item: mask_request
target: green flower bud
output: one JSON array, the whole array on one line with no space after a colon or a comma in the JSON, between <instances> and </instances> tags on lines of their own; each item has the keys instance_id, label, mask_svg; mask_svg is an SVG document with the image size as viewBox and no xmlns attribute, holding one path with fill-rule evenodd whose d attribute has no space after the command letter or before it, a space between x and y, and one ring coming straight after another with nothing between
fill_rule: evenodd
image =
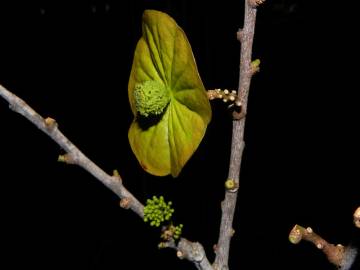
<instances>
[{"instance_id":1,"label":"green flower bud","mask_svg":"<svg viewBox=\"0 0 360 270\"><path fill-rule=\"evenodd\" d=\"M234 192L236 191L238 186L236 182L234 181L236 180L231 179L227 179L225 182L225 188L229 191Z\"/></svg>"},{"instance_id":2,"label":"green flower bud","mask_svg":"<svg viewBox=\"0 0 360 270\"><path fill-rule=\"evenodd\" d=\"M134 94L136 110L143 116L147 117L150 115L158 115L162 113L170 101L170 91L166 87L166 86L161 83L157 81L147 81L135 84Z\"/></svg>"},{"instance_id":3,"label":"green flower bud","mask_svg":"<svg viewBox=\"0 0 360 270\"><path fill-rule=\"evenodd\" d=\"M159 197L153 196L152 199L148 199L144 208L144 221L147 222L149 221L151 226L154 226L159 227L164 221L168 221L171 217L174 211L175 210L171 208L172 203L170 202L167 203L164 199L163 195Z\"/></svg>"}]
</instances>

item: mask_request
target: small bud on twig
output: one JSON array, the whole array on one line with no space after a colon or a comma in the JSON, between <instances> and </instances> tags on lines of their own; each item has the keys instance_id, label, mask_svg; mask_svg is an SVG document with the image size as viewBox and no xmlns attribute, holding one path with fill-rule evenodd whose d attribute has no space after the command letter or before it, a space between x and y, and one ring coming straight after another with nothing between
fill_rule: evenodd
<instances>
[{"instance_id":1,"label":"small bud on twig","mask_svg":"<svg viewBox=\"0 0 360 270\"><path fill-rule=\"evenodd\" d=\"M58 157L58 162L62 162L68 164L76 164L76 163L72 155L67 153L68 154L60 155Z\"/></svg>"},{"instance_id":2,"label":"small bud on twig","mask_svg":"<svg viewBox=\"0 0 360 270\"><path fill-rule=\"evenodd\" d=\"M125 209L129 209L131 201L131 199L129 198L122 198L120 201L119 205L121 205L119 206Z\"/></svg>"},{"instance_id":3,"label":"small bud on twig","mask_svg":"<svg viewBox=\"0 0 360 270\"><path fill-rule=\"evenodd\" d=\"M114 169L116 170L113 170L113 174L112 177L119 181L121 181L122 180L118 171L119 170Z\"/></svg>"},{"instance_id":4,"label":"small bud on twig","mask_svg":"<svg viewBox=\"0 0 360 270\"><path fill-rule=\"evenodd\" d=\"M48 117L44 120L44 121L47 129L52 130L52 129L57 128L57 123L55 119Z\"/></svg>"},{"instance_id":5,"label":"small bud on twig","mask_svg":"<svg viewBox=\"0 0 360 270\"><path fill-rule=\"evenodd\" d=\"M266 1L264 0L248 0L249 3L251 7L255 8L261 4L262 4Z\"/></svg>"},{"instance_id":6,"label":"small bud on twig","mask_svg":"<svg viewBox=\"0 0 360 270\"><path fill-rule=\"evenodd\" d=\"M252 75L253 75L258 72L260 71L260 59L256 59L252 61L250 65L251 65L251 71Z\"/></svg>"},{"instance_id":7,"label":"small bud on twig","mask_svg":"<svg viewBox=\"0 0 360 270\"><path fill-rule=\"evenodd\" d=\"M237 40L241 42L242 42L243 38L244 34L243 36L243 30L241 29L240 28L237 32Z\"/></svg>"},{"instance_id":8,"label":"small bud on twig","mask_svg":"<svg viewBox=\"0 0 360 270\"><path fill-rule=\"evenodd\" d=\"M227 179L225 182L225 187L227 191L232 192L236 192L238 189L238 184L234 181L236 180L231 179Z\"/></svg>"},{"instance_id":9,"label":"small bud on twig","mask_svg":"<svg viewBox=\"0 0 360 270\"><path fill-rule=\"evenodd\" d=\"M184 257L184 255L182 251L178 250L176 253L176 254L179 259L183 259Z\"/></svg>"}]
</instances>

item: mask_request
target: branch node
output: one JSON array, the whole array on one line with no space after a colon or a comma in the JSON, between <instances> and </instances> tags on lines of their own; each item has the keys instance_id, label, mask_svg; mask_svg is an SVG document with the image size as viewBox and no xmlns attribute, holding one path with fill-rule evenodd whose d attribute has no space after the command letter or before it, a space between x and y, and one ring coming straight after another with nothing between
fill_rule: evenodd
<instances>
[{"instance_id":1,"label":"branch node","mask_svg":"<svg viewBox=\"0 0 360 270\"><path fill-rule=\"evenodd\" d=\"M238 188L238 185L234 179L227 179L225 182L225 187L228 192L233 192L231 193L237 192Z\"/></svg>"},{"instance_id":2,"label":"branch node","mask_svg":"<svg viewBox=\"0 0 360 270\"><path fill-rule=\"evenodd\" d=\"M237 40L241 42L243 41L244 36L243 29L240 28L237 32L236 34L237 36Z\"/></svg>"},{"instance_id":3,"label":"branch node","mask_svg":"<svg viewBox=\"0 0 360 270\"><path fill-rule=\"evenodd\" d=\"M176 256L180 259L184 259L184 255L182 251L178 250L177 249Z\"/></svg>"},{"instance_id":4,"label":"branch node","mask_svg":"<svg viewBox=\"0 0 360 270\"><path fill-rule=\"evenodd\" d=\"M44 120L46 128L51 131L52 130L56 128L57 128L58 125L55 119L48 117Z\"/></svg>"},{"instance_id":5,"label":"branch node","mask_svg":"<svg viewBox=\"0 0 360 270\"><path fill-rule=\"evenodd\" d=\"M253 8L255 8L264 3L266 1L264 0L248 0L249 5Z\"/></svg>"},{"instance_id":6,"label":"branch node","mask_svg":"<svg viewBox=\"0 0 360 270\"><path fill-rule=\"evenodd\" d=\"M240 108L240 111L238 111L234 110L232 114L234 120L240 120L246 116L246 112L244 108L243 107L242 105ZM242 103L239 100L240 104Z\"/></svg>"},{"instance_id":7,"label":"branch node","mask_svg":"<svg viewBox=\"0 0 360 270\"><path fill-rule=\"evenodd\" d=\"M62 162L68 164L76 164L75 160L71 154L67 153L68 154L60 155L58 157L58 162Z\"/></svg>"},{"instance_id":8,"label":"branch node","mask_svg":"<svg viewBox=\"0 0 360 270\"><path fill-rule=\"evenodd\" d=\"M183 238L179 241L178 246L178 251L182 252L176 255L180 258L185 258L193 262L199 263L205 260L207 262L208 262L206 257L204 248L203 247L200 243L196 242L191 242Z\"/></svg>"},{"instance_id":9,"label":"branch node","mask_svg":"<svg viewBox=\"0 0 360 270\"><path fill-rule=\"evenodd\" d=\"M120 175L118 171L119 170L114 169L116 170L113 170L113 173L112 177L118 181L121 182L122 180Z\"/></svg>"},{"instance_id":10,"label":"branch node","mask_svg":"<svg viewBox=\"0 0 360 270\"><path fill-rule=\"evenodd\" d=\"M225 200L221 201L221 209L223 210L225 206Z\"/></svg>"},{"instance_id":11,"label":"branch node","mask_svg":"<svg viewBox=\"0 0 360 270\"><path fill-rule=\"evenodd\" d=\"M131 199L126 197L121 199L119 204L121 208L125 209L129 209L130 208L131 200Z\"/></svg>"},{"instance_id":12,"label":"branch node","mask_svg":"<svg viewBox=\"0 0 360 270\"><path fill-rule=\"evenodd\" d=\"M256 73L260 71L260 59L256 59L252 61L250 65L251 72L251 76L252 76Z\"/></svg>"}]
</instances>

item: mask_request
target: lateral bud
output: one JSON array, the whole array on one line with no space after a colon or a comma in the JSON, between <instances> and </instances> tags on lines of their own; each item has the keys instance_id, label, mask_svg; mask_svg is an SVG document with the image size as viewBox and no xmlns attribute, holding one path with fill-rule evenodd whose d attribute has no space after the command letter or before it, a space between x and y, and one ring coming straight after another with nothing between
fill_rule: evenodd
<instances>
[{"instance_id":1,"label":"lateral bud","mask_svg":"<svg viewBox=\"0 0 360 270\"><path fill-rule=\"evenodd\" d=\"M56 120L50 117L48 117L44 120L46 128L50 130L51 130L55 128L57 128L58 125L57 124Z\"/></svg>"},{"instance_id":2,"label":"lateral bud","mask_svg":"<svg viewBox=\"0 0 360 270\"><path fill-rule=\"evenodd\" d=\"M259 5L264 3L266 1L264 0L248 0L249 5L254 8L258 7Z\"/></svg>"},{"instance_id":3,"label":"lateral bud","mask_svg":"<svg viewBox=\"0 0 360 270\"><path fill-rule=\"evenodd\" d=\"M240 28L237 32L236 34L237 36L238 41L242 42L243 41L244 33L243 35L243 30Z\"/></svg>"},{"instance_id":4,"label":"lateral bud","mask_svg":"<svg viewBox=\"0 0 360 270\"><path fill-rule=\"evenodd\" d=\"M238 185L235 181L234 179L227 179L225 182L225 187L227 191L232 192L236 192L238 189Z\"/></svg>"},{"instance_id":5,"label":"lateral bud","mask_svg":"<svg viewBox=\"0 0 360 270\"><path fill-rule=\"evenodd\" d=\"M261 63L260 59L256 59L252 61L250 65L251 69L251 74L253 75L258 72L260 71L260 63Z\"/></svg>"},{"instance_id":6,"label":"lateral bud","mask_svg":"<svg viewBox=\"0 0 360 270\"><path fill-rule=\"evenodd\" d=\"M121 180L122 180L118 171L119 170L114 169L113 172L113 173L112 177L117 180L121 182Z\"/></svg>"},{"instance_id":7,"label":"lateral bud","mask_svg":"<svg viewBox=\"0 0 360 270\"><path fill-rule=\"evenodd\" d=\"M121 208L128 209L130 208L131 199L127 197L121 199L119 204Z\"/></svg>"},{"instance_id":8,"label":"lateral bud","mask_svg":"<svg viewBox=\"0 0 360 270\"><path fill-rule=\"evenodd\" d=\"M67 153L68 154L60 155L58 157L58 162L62 162L68 164L75 164L75 161L73 157L71 156L73 155L71 155Z\"/></svg>"}]
</instances>

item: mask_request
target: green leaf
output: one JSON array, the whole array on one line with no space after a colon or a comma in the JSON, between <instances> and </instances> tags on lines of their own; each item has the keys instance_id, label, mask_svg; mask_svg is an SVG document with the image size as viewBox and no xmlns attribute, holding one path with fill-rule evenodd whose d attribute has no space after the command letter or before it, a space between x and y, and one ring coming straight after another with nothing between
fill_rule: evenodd
<instances>
[{"instance_id":1,"label":"green leaf","mask_svg":"<svg viewBox=\"0 0 360 270\"><path fill-rule=\"evenodd\" d=\"M204 135L208 124L211 118L211 110L205 89L198 73L191 47L183 31L169 15L153 10L146 10L143 15L142 34L135 51L128 87L129 99L134 118L129 130L129 141L132 149L140 164L147 172L159 176L164 176L170 174L174 177L178 175L185 164L196 150Z\"/></svg>"}]
</instances>

